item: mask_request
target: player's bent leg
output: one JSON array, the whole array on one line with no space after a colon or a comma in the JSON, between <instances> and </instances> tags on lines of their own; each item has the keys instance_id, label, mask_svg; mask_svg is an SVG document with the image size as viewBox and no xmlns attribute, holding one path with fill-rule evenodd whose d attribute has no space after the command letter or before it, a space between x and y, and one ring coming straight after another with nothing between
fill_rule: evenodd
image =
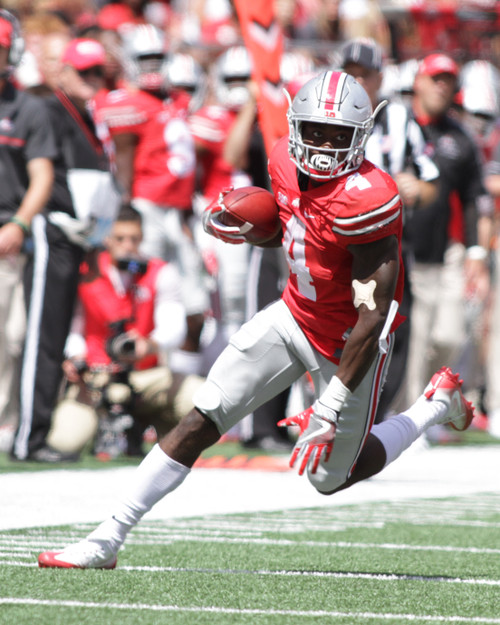
<instances>
[{"instance_id":1,"label":"player's bent leg","mask_svg":"<svg viewBox=\"0 0 500 625\"><path fill-rule=\"evenodd\" d=\"M348 487L377 473L400 456L428 428L437 424L448 424L452 427L461 431L467 429L471 423L474 415L474 409L471 403L467 401L462 392L462 380L447 367L442 367L431 379L423 393L413 405L401 414L392 417L373 427L348 478L336 487L333 483L338 472L325 472L321 482L314 483L314 476L308 476L319 492L326 494L332 494Z\"/></svg>"},{"instance_id":2,"label":"player's bent leg","mask_svg":"<svg viewBox=\"0 0 500 625\"><path fill-rule=\"evenodd\" d=\"M332 451L328 456L323 456L317 467L309 461L307 468L307 476L312 485L322 494L331 494L356 482L371 476L383 468L385 459L383 450L371 436L370 431L376 412L381 382L384 378L385 371L389 361L389 354L381 353L373 362L362 381L345 403L340 413L336 428Z\"/></svg>"}]
</instances>

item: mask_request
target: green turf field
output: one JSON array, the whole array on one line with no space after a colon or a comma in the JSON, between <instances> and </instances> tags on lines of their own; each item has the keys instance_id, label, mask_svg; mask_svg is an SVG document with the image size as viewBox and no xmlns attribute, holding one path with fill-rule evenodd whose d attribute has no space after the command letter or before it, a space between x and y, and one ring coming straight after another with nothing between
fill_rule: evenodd
<instances>
[{"instance_id":1,"label":"green turf field","mask_svg":"<svg viewBox=\"0 0 500 625\"><path fill-rule=\"evenodd\" d=\"M106 625L211 624L294 625L303 624L402 625L409 623L500 624L500 492L447 499L402 501L394 503L369 503L339 507L332 505L324 508L145 522L133 531L114 571L37 569L36 556L40 551L59 548L87 534L94 527L81 525L0 532L0 625Z\"/></svg>"}]
</instances>

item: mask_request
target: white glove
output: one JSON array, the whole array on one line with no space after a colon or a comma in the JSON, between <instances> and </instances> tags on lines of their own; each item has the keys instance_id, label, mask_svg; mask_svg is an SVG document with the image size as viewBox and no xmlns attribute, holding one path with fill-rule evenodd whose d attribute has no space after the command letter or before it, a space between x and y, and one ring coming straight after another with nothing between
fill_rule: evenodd
<instances>
[{"instance_id":1,"label":"white glove","mask_svg":"<svg viewBox=\"0 0 500 625\"><path fill-rule=\"evenodd\" d=\"M296 415L279 421L277 426L298 426L300 430L300 435L293 449L289 464L292 469L299 458L301 461L298 473L302 475L310 462L310 470L312 474L316 473L320 461L323 456L326 463L331 455L335 438L337 421L342 406L351 393L335 375L327 389L315 403L305 411Z\"/></svg>"},{"instance_id":2,"label":"white glove","mask_svg":"<svg viewBox=\"0 0 500 625\"><path fill-rule=\"evenodd\" d=\"M311 473L315 474L323 453L324 455L324 460L328 461L332 450L335 437L336 427L336 419L339 415L335 415L335 421L330 421L324 419L316 413L316 409L318 402L317 400L314 405L303 412L291 417L289 417L278 422L278 426L290 426L295 425L299 427L301 432L292 452L289 464L292 469L297 460L301 460L300 466L298 472L299 476L303 474L310 460L311 462Z\"/></svg>"}]
</instances>

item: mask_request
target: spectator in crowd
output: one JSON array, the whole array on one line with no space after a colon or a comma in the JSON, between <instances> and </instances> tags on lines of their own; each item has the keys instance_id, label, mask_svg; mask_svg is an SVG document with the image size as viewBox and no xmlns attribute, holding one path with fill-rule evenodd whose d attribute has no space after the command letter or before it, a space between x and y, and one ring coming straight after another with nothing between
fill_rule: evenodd
<instances>
[{"instance_id":1,"label":"spectator in crowd","mask_svg":"<svg viewBox=\"0 0 500 625\"><path fill-rule=\"evenodd\" d=\"M495 219L492 240L492 280L491 299L487 310L485 335L486 383L485 405L487 412L487 428L489 433L496 438L500 438L500 388L498 382L500 375L500 360L498 356L500 352L500 254L499 231L500 167L500 127L499 123L500 105L500 89L499 70L484 61L473 61L466 69L470 69L463 99L463 105L473 119L473 125L476 133L481 133L480 144L483 148L485 185L495 202Z\"/></svg>"},{"instance_id":2,"label":"spectator in crowd","mask_svg":"<svg viewBox=\"0 0 500 625\"><path fill-rule=\"evenodd\" d=\"M407 223L407 230L416 259L410 269L413 298L409 356L407 375L409 399L414 400L418 395L418 388L431 368L446 363L454 364L465 341L465 301L472 293L483 298L489 289L488 254L491 235L492 202L484 187L480 160L477 147L470 135L457 120L449 114L457 90L458 66L450 57L442 54L432 54L423 59L414 82L413 114L422 129L427 142L433 147L435 161L440 171L439 192L437 199L426 207L412 213Z\"/></svg>"},{"instance_id":3,"label":"spectator in crowd","mask_svg":"<svg viewBox=\"0 0 500 625\"><path fill-rule=\"evenodd\" d=\"M382 49L387 56L391 55L392 49L391 32L386 18L382 10L378 0L340 0L338 12L342 30L343 38L346 41L355 38L361 37L374 39ZM331 0L326 0L326 4L331 3Z\"/></svg>"},{"instance_id":4,"label":"spectator in crowd","mask_svg":"<svg viewBox=\"0 0 500 625\"><path fill-rule=\"evenodd\" d=\"M15 71L15 77L20 86L27 88L34 89L43 82L44 78L41 67L41 60L42 49L45 39L50 35L58 34L67 39L66 42L72 37L71 27L69 23L63 19L61 15L35 8L31 14L25 16L21 23L21 28L25 44L25 48L22 59ZM40 95L44 95L43 91Z\"/></svg>"},{"instance_id":5,"label":"spectator in crowd","mask_svg":"<svg viewBox=\"0 0 500 625\"><path fill-rule=\"evenodd\" d=\"M366 158L389 173L397 183L406 216L435 200L437 195L437 180L440 173L426 151L426 142L419 126L402 103L390 101L376 116L374 128L366 144L365 153ZM408 353L411 322L411 303L412 299L409 273L412 257L412 251L407 238L403 236L403 262L405 269L405 286L400 311L407 319L396 331L394 349L385 385L381 396L377 414L377 421L382 420L390 409L403 383ZM364 87L370 97L374 109L378 106L381 85L384 54L383 50L373 39L357 38L347 42L341 49L341 67Z\"/></svg>"},{"instance_id":6,"label":"spectator in crowd","mask_svg":"<svg viewBox=\"0 0 500 625\"><path fill-rule=\"evenodd\" d=\"M317 42L326 41L343 42L356 37L367 37L376 40L387 55L391 50L391 39L389 25L377 0L320 0L313 2L309 0L276 0L275 5L276 16L286 36L292 39L310 40Z\"/></svg>"},{"instance_id":7,"label":"spectator in crowd","mask_svg":"<svg viewBox=\"0 0 500 625\"><path fill-rule=\"evenodd\" d=\"M488 248L490 252L491 287L488 292L469 293L466 299L466 326L467 338L459 357L459 365L468 397L473 399L478 411L474 426L485 429L493 424L494 419L488 420L489 404L498 406L495 357L496 312L494 306L498 284L498 265L495 259L495 233L498 227L496 214L491 235L492 239ZM485 186L496 204L497 193L491 183L491 174L496 169L495 157L500 139L500 129L498 125L498 117L500 113L500 72L491 62L476 59L466 63L461 67L459 79L460 89L456 96L454 105L461 122L473 137L479 149Z\"/></svg>"},{"instance_id":8,"label":"spectator in crowd","mask_svg":"<svg viewBox=\"0 0 500 625\"><path fill-rule=\"evenodd\" d=\"M52 160L57 155L54 137L48 112L42 101L16 88L11 78L15 68L20 60L24 45L18 20L9 12L0 10L0 103L2 119L0 130L0 184L2 191L0 198L0 284L1 288L0 307L0 425L4 427L2 449L10 448L19 413L18 390L20 360L25 329L22 281L33 221L44 209L51 193L54 175ZM26 286L26 299L33 293L30 280Z\"/></svg>"},{"instance_id":9,"label":"spectator in crowd","mask_svg":"<svg viewBox=\"0 0 500 625\"><path fill-rule=\"evenodd\" d=\"M38 63L39 71L40 69L41 84L34 86L31 90L36 93L42 95L49 95L59 88L59 82L63 65L62 61L64 53L71 39L70 34L63 32L52 32L45 35L40 44Z\"/></svg>"},{"instance_id":10,"label":"spectator in crowd","mask_svg":"<svg viewBox=\"0 0 500 625\"><path fill-rule=\"evenodd\" d=\"M95 442L95 452L113 457L122 452L132 455L140 454L142 438L133 435L135 428L141 435L148 425L153 425L159 436L163 435L192 408L191 395L202 378L172 374L167 367L159 365L158 354L169 352L184 340L186 325L180 277L174 265L155 259L145 259L139 252L142 235L141 215L126 203L120 209L105 242L105 250L98 254L96 271L88 267L79 285L77 308L66 347L67 358L63 365L66 376L71 385L57 410L48 440L53 447L64 452L79 452L99 430L98 438ZM123 405L124 411L109 412L114 397L116 403ZM118 420L125 414L131 416L135 422ZM117 400L117 391L124 389L125 395ZM115 435L125 434L122 439L115 440ZM98 430L99 414L102 427Z\"/></svg>"},{"instance_id":11,"label":"spectator in crowd","mask_svg":"<svg viewBox=\"0 0 500 625\"><path fill-rule=\"evenodd\" d=\"M111 222L116 211L118 196L109 169L109 162L95 130L94 123L86 107L103 84L104 49L95 40L75 39L66 48L59 80L59 89L45 100L50 114L49 127L53 128L57 151L54 157L55 183L44 213L36 216L31 225L34 249L26 268L26 301L28 313L27 328L21 376L21 404L19 422L11 454L13 459L53 462L72 458L51 448L46 442L62 378L62 363L64 359L64 347L71 321L78 283L79 267L85 251L96 239L98 232L95 228Z\"/></svg>"},{"instance_id":12,"label":"spectator in crowd","mask_svg":"<svg viewBox=\"0 0 500 625\"><path fill-rule=\"evenodd\" d=\"M256 315L234 335L194 397L195 409L161 440L141 463L128 497L108 519L82 541L60 551L39 554L40 567L83 568L115 568L118 551L129 532L152 506L183 482L200 453L249 412L309 371L314 380L316 400L306 411L282 421L283 426L298 426L301 432L291 458L291 465L299 464L299 473L307 472L308 479L321 494L333 494L379 472L410 446L432 424L452 421L456 427L466 428L472 419L472 409L462 395L459 379L446 367L434 375L418 401L405 412L371 427L395 326L402 320L396 315L403 288L403 276L400 270L401 203L396 184L389 175L363 159L363 148L374 118L368 94L346 73L326 71L305 84L294 99L289 112L291 135L278 140L270 155L269 169L283 233L263 244L284 244L291 272L282 298ZM224 225L222 201L208 206L204 222L208 232L236 243L245 238L242 231L228 235Z\"/></svg>"},{"instance_id":13,"label":"spectator in crowd","mask_svg":"<svg viewBox=\"0 0 500 625\"><path fill-rule=\"evenodd\" d=\"M96 101L96 112L98 120L109 128L115 152L116 174L122 190L122 200L130 202L142 214L144 234L142 250L147 256L160 258L176 263L183 278L183 294L188 322L188 331L185 343L172 357L171 366L175 371L196 373L191 364L198 359L199 341L208 304L208 296L203 281L203 268L200 254L195 245L189 228L195 179L195 160L194 143L185 117L173 103L166 101L164 82L167 61L163 32L149 23L128 28L122 35L123 68L125 81L121 88L103 94Z\"/></svg>"}]
</instances>

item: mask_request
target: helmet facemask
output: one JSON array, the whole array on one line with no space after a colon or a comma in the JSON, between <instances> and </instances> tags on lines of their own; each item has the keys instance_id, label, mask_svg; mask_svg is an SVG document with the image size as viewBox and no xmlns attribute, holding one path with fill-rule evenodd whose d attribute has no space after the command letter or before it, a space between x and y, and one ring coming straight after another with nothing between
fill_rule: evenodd
<instances>
[{"instance_id":1,"label":"helmet facemask","mask_svg":"<svg viewBox=\"0 0 500 625\"><path fill-rule=\"evenodd\" d=\"M361 127L354 127L351 141L349 147L337 149L318 147L304 142L302 132L303 124L312 120L295 119L290 123L290 140L289 147L292 157L298 169L308 176L316 180L326 181L357 170L363 161L366 142L371 132L371 128ZM350 130L353 127L345 124L335 124Z\"/></svg>"},{"instance_id":2,"label":"helmet facemask","mask_svg":"<svg viewBox=\"0 0 500 625\"><path fill-rule=\"evenodd\" d=\"M135 83L138 88L148 91L158 92L162 91L164 79L164 67L165 57L162 55L153 54L140 57L135 60L137 68Z\"/></svg>"}]
</instances>

